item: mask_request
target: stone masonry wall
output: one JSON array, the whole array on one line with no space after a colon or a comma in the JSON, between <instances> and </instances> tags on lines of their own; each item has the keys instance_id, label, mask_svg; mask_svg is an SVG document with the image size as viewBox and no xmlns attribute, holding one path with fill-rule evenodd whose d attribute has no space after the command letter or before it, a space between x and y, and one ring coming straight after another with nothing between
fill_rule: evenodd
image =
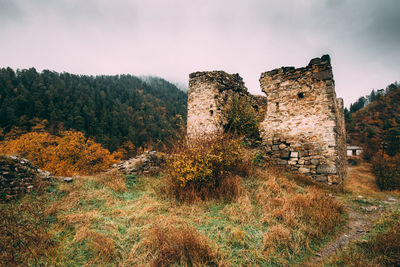
<instances>
[{"instance_id":1,"label":"stone masonry wall","mask_svg":"<svg viewBox=\"0 0 400 267\"><path fill-rule=\"evenodd\" d=\"M223 131L224 119L222 115L230 98L234 96L246 97L263 119L260 125L260 133L268 155L278 164L312 177L319 181L331 183L341 183L346 175L345 168L346 137L345 129L342 99L336 99L330 56L326 55L319 58L312 59L306 67L301 68L285 67L262 73L260 80L261 90L266 93L266 97L249 95L241 77L237 74L228 74L222 71L198 72L190 74L188 98L188 113L187 132L189 138L198 137Z\"/></svg>"},{"instance_id":2,"label":"stone masonry wall","mask_svg":"<svg viewBox=\"0 0 400 267\"><path fill-rule=\"evenodd\" d=\"M329 183L340 183L345 176L344 165L344 155L345 150L344 133L343 103L336 100L332 70L329 55L313 59L305 68L284 67L263 73L260 79L262 91L266 93L268 106L265 118L261 125L261 135L269 153L278 165L286 165L291 169L310 176L320 181L325 181Z\"/></svg>"},{"instance_id":3,"label":"stone masonry wall","mask_svg":"<svg viewBox=\"0 0 400 267\"><path fill-rule=\"evenodd\" d=\"M187 133L189 138L200 137L204 135L218 133L223 131L224 119L222 115L225 107L230 98L234 96L248 96L247 88L244 85L242 78L237 74L231 74L221 71L213 71L211 72L197 72L190 74L188 98L188 106Z\"/></svg>"},{"instance_id":4,"label":"stone masonry wall","mask_svg":"<svg viewBox=\"0 0 400 267\"><path fill-rule=\"evenodd\" d=\"M27 160L23 158L12 156L0 156L0 202L4 202L19 198L29 191L33 190L38 178L39 174L38 169Z\"/></svg>"},{"instance_id":5,"label":"stone masonry wall","mask_svg":"<svg viewBox=\"0 0 400 267\"><path fill-rule=\"evenodd\" d=\"M338 151L337 163L339 175L339 178L343 180L346 177L347 173L346 162L347 164L346 151L347 144L346 135L346 130L344 114L344 106L343 99L341 98L337 98L337 108L338 114L337 127L338 131L337 138L337 147Z\"/></svg>"}]
</instances>

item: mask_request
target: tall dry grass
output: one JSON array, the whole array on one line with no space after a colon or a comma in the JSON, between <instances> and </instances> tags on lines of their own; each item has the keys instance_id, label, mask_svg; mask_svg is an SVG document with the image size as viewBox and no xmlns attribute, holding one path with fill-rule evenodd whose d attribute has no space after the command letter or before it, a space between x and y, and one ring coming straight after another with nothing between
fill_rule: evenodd
<instances>
[{"instance_id":1,"label":"tall dry grass","mask_svg":"<svg viewBox=\"0 0 400 267\"><path fill-rule=\"evenodd\" d=\"M55 243L49 229L48 215L42 200L32 197L20 203L5 204L0 206L0 262L6 266L26 266L31 263L35 263L39 265L41 258L48 258L54 253Z\"/></svg>"},{"instance_id":2,"label":"tall dry grass","mask_svg":"<svg viewBox=\"0 0 400 267\"><path fill-rule=\"evenodd\" d=\"M156 267L161 266L224 266L222 259L216 248L211 245L211 242L205 235L201 234L195 229L184 223L178 225L176 221L165 218L162 221L155 223L144 233L141 241L131 251L129 259L125 262L125 266L138 266L147 265Z\"/></svg>"},{"instance_id":3,"label":"tall dry grass","mask_svg":"<svg viewBox=\"0 0 400 267\"><path fill-rule=\"evenodd\" d=\"M73 242L80 242L84 240L88 242L88 245L91 250L96 256L90 260L90 264L108 264L114 262L118 262L121 256L117 249L117 245L115 240L104 234L90 229L87 225L81 227L77 230L73 240Z\"/></svg>"},{"instance_id":4,"label":"tall dry grass","mask_svg":"<svg viewBox=\"0 0 400 267\"><path fill-rule=\"evenodd\" d=\"M344 182L344 191L351 194L358 195L363 195L364 197L368 197L373 198L382 199L386 198L386 192L381 192L379 188L376 183L376 179L372 171L370 163L363 162L358 165L349 167L347 176Z\"/></svg>"},{"instance_id":5,"label":"tall dry grass","mask_svg":"<svg viewBox=\"0 0 400 267\"><path fill-rule=\"evenodd\" d=\"M262 208L261 216L261 220L265 223L272 226L265 232L263 241L265 256L270 257L280 255L287 259L291 259L295 255L305 251L310 250L312 244L320 242L338 225L345 221L342 217L344 210L343 205L339 202L326 191L314 186L300 187L292 180L287 179L279 170L272 171L264 173L264 181L255 193L255 201Z\"/></svg>"},{"instance_id":6,"label":"tall dry grass","mask_svg":"<svg viewBox=\"0 0 400 267\"><path fill-rule=\"evenodd\" d=\"M336 255L330 258L327 263L328 266L400 266L400 211L394 211L383 216L374 226L372 233L368 235L366 239L355 242L348 247L339 251Z\"/></svg>"}]
</instances>

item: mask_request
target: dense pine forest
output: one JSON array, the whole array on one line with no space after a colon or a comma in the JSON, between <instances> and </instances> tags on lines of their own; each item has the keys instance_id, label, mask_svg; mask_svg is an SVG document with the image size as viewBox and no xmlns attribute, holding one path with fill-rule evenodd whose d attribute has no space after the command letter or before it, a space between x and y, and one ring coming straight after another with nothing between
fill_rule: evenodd
<instances>
[{"instance_id":1,"label":"dense pine forest","mask_svg":"<svg viewBox=\"0 0 400 267\"><path fill-rule=\"evenodd\" d=\"M386 89L374 90L368 95L359 98L355 103L351 104L350 109L345 111L346 126L348 135L348 142L352 144L359 144L367 149L364 154L367 158L371 157L384 147L386 153L390 156L400 153L400 84L396 82L386 87Z\"/></svg>"},{"instance_id":2,"label":"dense pine forest","mask_svg":"<svg viewBox=\"0 0 400 267\"><path fill-rule=\"evenodd\" d=\"M125 144L132 144L136 147L153 146L160 146L175 137L179 127L179 123L186 119L187 101L187 95L174 85L163 79L156 77L139 78L131 75L97 76L76 75L45 70L40 73L33 68L14 71L10 68L1 68L0 73L0 140L13 138L23 133L31 131L39 123L48 133L56 134L62 130L73 129L84 133L110 150L113 151Z\"/></svg>"}]
</instances>

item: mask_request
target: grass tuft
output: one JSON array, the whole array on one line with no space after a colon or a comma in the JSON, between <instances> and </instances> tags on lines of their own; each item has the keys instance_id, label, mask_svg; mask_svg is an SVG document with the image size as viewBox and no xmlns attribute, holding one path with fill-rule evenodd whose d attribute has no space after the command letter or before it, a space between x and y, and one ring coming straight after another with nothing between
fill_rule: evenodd
<instances>
[{"instance_id":1,"label":"grass tuft","mask_svg":"<svg viewBox=\"0 0 400 267\"><path fill-rule=\"evenodd\" d=\"M199 233L193 228L185 224L178 226L172 225L176 223L167 219L162 222L155 224L147 230L143 239L134 249L131 254L130 260L127 264L140 264L149 263L150 266L223 266L220 254L211 245L211 241L205 236ZM136 257L138 251L142 252L140 256Z\"/></svg>"}]
</instances>

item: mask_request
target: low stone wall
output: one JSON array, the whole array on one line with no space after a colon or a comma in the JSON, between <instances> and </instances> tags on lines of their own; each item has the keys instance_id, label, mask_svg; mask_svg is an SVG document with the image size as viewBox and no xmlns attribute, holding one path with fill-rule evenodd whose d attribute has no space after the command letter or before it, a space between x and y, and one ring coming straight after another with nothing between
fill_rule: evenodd
<instances>
[{"instance_id":1,"label":"low stone wall","mask_svg":"<svg viewBox=\"0 0 400 267\"><path fill-rule=\"evenodd\" d=\"M32 191L40 178L40 174L36 166L32 164L26 159L18 157L10 156L0 156L0 202L4 202L19 198L28 192Z\"/></svg>"}]
</instances>

